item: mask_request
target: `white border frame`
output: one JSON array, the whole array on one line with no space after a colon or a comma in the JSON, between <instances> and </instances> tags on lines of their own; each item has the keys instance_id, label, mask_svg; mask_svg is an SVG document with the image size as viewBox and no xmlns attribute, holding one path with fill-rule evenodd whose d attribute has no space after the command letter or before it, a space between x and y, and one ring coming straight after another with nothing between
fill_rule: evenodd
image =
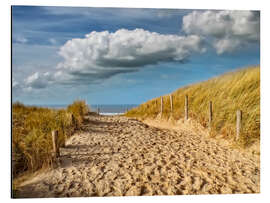
<instances>
[{"instance_id":1,"label":"white border frame","mask_svg":"<svg viewBox=\"0 0 270 203\"><path fill-rule=\"evenodd\" d=\"M4 129L1 134L3 140L0 147L2 152L1 163L1 196L4 200L11 201L10 196L11 183L10 174L10 161L11 155L10 153L11 141L10 137L11 133L10 123L11 119L10 109L11 99L11 91L10 87L11 73L10 69L11 65L11 31L11 5L27 5L50 6L65 6L88 7L121 7L144 8L168 8L191 9L211 9L250 10L261 10L261 102L261 194L231 195L195 195L173 196L136 197L119 197L99 198L95 197L83 198L64 198L59 201L105 202L107 201L124 202L128 201L133 202L144 201L142 202L156 201L160 202L167 201L180 202L178 201L191 202L205 201L210 202L229 202L227 201L253 202L257 201L262 202L267 202L267 199L270 199L269 190L269 163L267 163L267 159L270 154L268 145L270 144L269 139L270 138L269 131L270 126L267 121L267 114L269 111L267 104L270 104L269 90L267 91L269 83L270 69L269 58L269 27L270 11L267 7L267 1L261 1L247 0L243 1L229 0L224 1L206 0L201 1L195 0L184 1L174 0L149 0L147 1L139 0L132 1L122 0L49 0L5 0L1 2L1 38L1 74L1 99L0 111L1 113L1 128ZM22 201L46 201L49 199L23 199ZM50 199L50 201L58 201L55 199Z\"/></svg>"}]
</instances>

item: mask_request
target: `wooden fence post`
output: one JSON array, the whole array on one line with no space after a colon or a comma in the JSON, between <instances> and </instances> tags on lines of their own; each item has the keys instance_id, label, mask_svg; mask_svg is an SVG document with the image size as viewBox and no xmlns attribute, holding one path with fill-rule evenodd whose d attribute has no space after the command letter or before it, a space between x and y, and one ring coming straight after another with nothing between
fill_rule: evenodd
<instances>
[{"instance_id":1,"label":"wooden fence post","mask_svg":"<svg viewBox=\"0 0 270 203\"><path fill-rule=\"evenodd\" d=\"M76 124L75 123L75 118L73 114L71 114L72 121L72 125Z\"/></svg>"},{"instance_id":2,"label":"wooden fence post","mask_svg":"<svg viewBox=\"0 0 270 203\"><path fill-rule=\"evenodd\" d=\"M185 95L185 120L188 120L188 95Z\"/></svg>"},{"instance_id":3,"label":"wooden fence post","mask_svg":"<svg viewBox=\"0 0 270 203\"><path fill-rule=\"evenodd\" d=\"M170 101L171 113L173 113L173 97L170 93Z\"/></svg>"},{"instance_id":4,"label":"wooden fence post","mask_svg":"<svg viewBox=\"0 0 270 203\"><path fill-rule=\"evenodd\" d=\"M53 151L54 155L56 158L59 157L60 153L59 149L58 136L58 132L57 130L53 130L52 133L52 137Z\"/></svg>"},{"instance_id":5,"label":"wooden fence post","mask_svg":"<svg viewBox=\"0 0 270 203\"><path fill-rule=\"evenodd\" d=\"M236 141L239 139L241 131L242 116L242 111L241 110L237 110L236 114L237 118L236 123Z\"/></svg>"},{"instance_id":6,"label":"wooden fence post","mask_svg":"<svg viewBox=\"0 0 270 203\"><path fill-rule=\"evenodd\" d=\"M210 101L209 104L209 130L211 130L211 128L212 126L211 127L212 122L212 118L213 114L212 109L212 101Z\"/></svg>"},{"instance_id":7,"label":"wooden fence post","mask_svg":"<svg viewBox=\"0 0 270 203\"><path fill-rule=\"evenodd\" d=\"M163 97L161 97L161 111L160 109L161 113L160 111L161 115L163 111Z\"/></svg>"},{"instance_id":8,"label":"wooden fence post","mask_svg":"<svg viewBox=\"0 0 270 203\"><path fill-rule=\"evenodd\" d=\"M78 129L78 124L74 115L72 113L72 126L75 126L75 129Z\"/></svg>"}]
</instances>

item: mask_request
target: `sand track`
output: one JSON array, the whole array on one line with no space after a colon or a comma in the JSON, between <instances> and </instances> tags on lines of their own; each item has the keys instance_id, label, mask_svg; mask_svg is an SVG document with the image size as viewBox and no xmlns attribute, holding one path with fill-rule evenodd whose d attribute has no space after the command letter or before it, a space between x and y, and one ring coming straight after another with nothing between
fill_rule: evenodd
<instances>
[{"instance_id":1,"label":"sand track","mask_svg":"<svg viewBox=\"0 0 270 203\"><path fill-rule=\"evenodd\" d=\"M199 134L180 130L175 131L151 127L139 121L118 116L88 116L82 132L74 135L66 142L66 147L60 149L61 156L59 166L48 172L40 174L22 183L18 193L18 197L71 197L141 195L167 195L200 194L260 193L260 171L259 156L233 150Z\"/></svg>"}]
</instances>

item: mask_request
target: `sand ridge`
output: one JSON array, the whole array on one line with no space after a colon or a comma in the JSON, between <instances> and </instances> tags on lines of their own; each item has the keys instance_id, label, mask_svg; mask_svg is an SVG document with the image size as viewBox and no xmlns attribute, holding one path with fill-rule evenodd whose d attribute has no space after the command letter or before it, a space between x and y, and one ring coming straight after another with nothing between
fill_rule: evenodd
<instances>
[{"instance_id":1,"label":"sand ridge","mask_svg":"<svg viewBox=\"0 0 270 203\"><path fill-rule=\"evenodd\" d=\"M156 128L139 121L121 116L102 116L88 115L86 119L83 131L72 136L66 142L66 147L60 149L60 155L59 166L48 172L40 174L33 178L22 183L18 193L18 197L72 197L150 195L210 194L255 193L260 193L260 164L258 156L230 149L220 144L213 139L209 139L199 133L180 129L172 130Z\"/></svg>"}]
</instances>

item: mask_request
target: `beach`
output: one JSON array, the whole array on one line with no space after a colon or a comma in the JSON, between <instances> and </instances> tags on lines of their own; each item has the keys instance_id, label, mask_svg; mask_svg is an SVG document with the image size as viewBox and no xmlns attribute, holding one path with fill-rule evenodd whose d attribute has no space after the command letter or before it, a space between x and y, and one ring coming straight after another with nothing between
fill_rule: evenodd
<instances>
[{"instance_id":1,"label":"beach","mask_svg":"<svg viewBox=\"0 0 270 203\"><path fill-rule=\"evenodd\" d=\"M224 194L247 193L260 193L260 155L241 150L233 149L223 144L201 132L188 128L181 127L181 123L178 123L179 127L175 128L165 127L160 121L150 122L144 122L122 116L105 116L93 114L89 114L85 118L81 131L77 132L67 140L65 147L61 148L58 162L52 170L44 171L35 175L21 183L16 194L17 197L79 197L102 196L128 196L151 195L174 195L197 194Z\"/></svg>"}]
</instances>

